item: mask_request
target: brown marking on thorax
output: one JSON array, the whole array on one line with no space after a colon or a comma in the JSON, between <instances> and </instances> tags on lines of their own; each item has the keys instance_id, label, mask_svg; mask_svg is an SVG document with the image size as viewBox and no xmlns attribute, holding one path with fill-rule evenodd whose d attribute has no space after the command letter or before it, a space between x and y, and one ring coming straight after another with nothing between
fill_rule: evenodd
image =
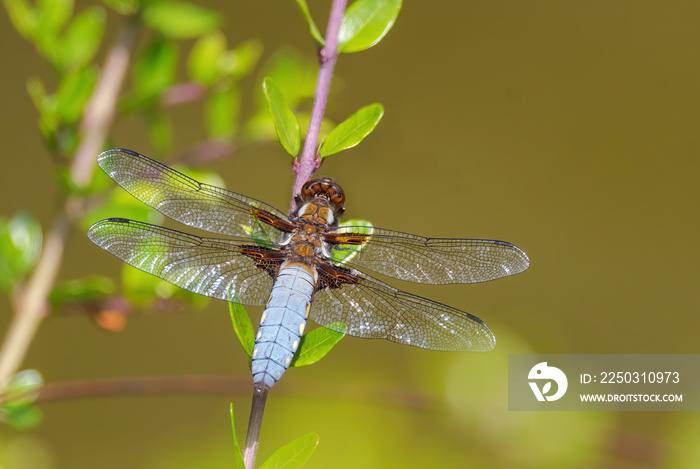
<instances>
[{"instance_id":1,"label":"brown marking on thorax","mask_svg":"<svg viewBox=\"0 0 700 469\"><path fill-rule=\"evenodd\" d=\"M298 255L302 257L311 257L314 253L314 248L313 246L309 244L303 243L304 244L299 244L293 247L294 251L297 255Z\"/></svg>"},{"instance_id":2,"label":"brown marking on thorax","mask_svg":"<svg viewBox=\"0 0 700 469\"><path fill-rule=\"evenodd\" d=\"M328 224L330 209L328 206L324 206L316 203L311 202L306 205L306 212L299 217L301 219L308 222L322 224Z\"/></svg>"},{"instance_id":3,"label":"brown marking on thorax","mask_svg":"<svg viewBox=\"0 0 700 469\"><path fill-rule=\"evenodd\" d=\"M321 251L323 244L321 233L321 226L308 222L302 218L298 225L295 229L293 233L287 248L291 260L308 265L317 265L317 260L315 255Z\"/></svg>"}]
</instances>

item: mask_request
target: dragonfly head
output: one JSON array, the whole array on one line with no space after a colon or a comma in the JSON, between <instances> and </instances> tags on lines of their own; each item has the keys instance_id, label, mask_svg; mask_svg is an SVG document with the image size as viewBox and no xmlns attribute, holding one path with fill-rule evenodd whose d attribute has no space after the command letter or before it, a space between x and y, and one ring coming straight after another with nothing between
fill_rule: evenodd
<instances>
[{"instance_id":1,"label":"dragonfly head","mask_svg":"<svg viewBox=\"0 0 700 469\"><path fill-rule=\"evenodd\" d=\"M344 213L345 209L344 204L345 198L343 189L339 185L329 178L310 179L303 185L299 195L297 197L297 204L300 208L296 216L304 217L311 208L315 209L319 206L326 206L332 212L328 217L325 223L332 225L337 225L339 217Z\"/></svg>"}]
</instances>

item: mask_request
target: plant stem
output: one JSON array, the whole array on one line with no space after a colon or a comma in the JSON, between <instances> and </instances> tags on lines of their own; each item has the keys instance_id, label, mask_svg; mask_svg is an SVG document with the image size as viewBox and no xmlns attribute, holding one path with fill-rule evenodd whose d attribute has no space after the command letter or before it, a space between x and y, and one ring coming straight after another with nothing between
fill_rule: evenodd
<instances>
[{"instance_id":1,"label":"plant stem","mask_svg":"<svg viewBox=\"0 0 700 469\"><path fill-rule=\"evenodd\" d=\"M45 383L41 388L36 398L37 402L51 402L64 400L147 395L222 395L229 396L233 394L243 396L249 392L250 384L250 377L223 375L177 375L173 376L151 376L108 378ZM436 395L402 387L388 387L378 391L376 387L350 386L346 384L334 388L332 383L315 383L311 382L302 387L286 387L280 391L283 395L310 398L323 398L331 395L334 399L352 401L366 405L375 405L405 409L421 412L447 412L444 401Z\"/></svg>"},{"instance_id":2,"label":"plant stem","mask_svg":"<svg viewBox=\"0 0 700 469\"><path fill-rule=\"evenodd\" d=\"M19 301L17 310L8 329L6 338L0 351L0 387L4 386L7 381L18 369L25 355L39 325L46 313L46 299L54 283L62 260L65 244L70 231L70 221L66 215L61 215L56 219L45 240L39 260Z\"/></svg>"},{"instance_id":3,"label":"plant stem","mask_svg":"<svg viewBox=\"0 0 700 469\"><path fill-rule=\"evenodd\" d=\"M79 210L77 200L69 196L64 205L64 209L53 224L47 236L39 259L18 302L18 306L0 350L0 388L19 369L41 321L47 312L47 298L56 279L62 260L66 242ZM127 69L130 57L130 49L133 44L137 22L135 18L130 18L122 29L115 44L108 54L95 89L87 105L81 123L83 133L82 142L77 151L71 167L71 174L74 182L81 187L88 183L92 174L97 154L103 145L114 116L117 97Z\"/></svg>"},{"instance_id":4,"label":"plant stem","mask_svg":"<svg viewBox=\"0 0 700 469\"><path fill-rule=\"evenodd\" d=\"M132 377L86 380L58 383L46 383L40 390L37 401L50 401L72 399L81 399L99 397L162 394L222 394L226 395L247 393L250 385L249 378L213 375L184 375L182 376L162 376Z\"/></svg>"},{"instance_id":5,"label":"plant stem","mask_svg":"<svg viewBox=\"0 0 700 469\"><path fill-rule=\"evenodd\" d=\"M251 405L251 409L243 455L244 463L246 469L252 469L254 468L257 451L259 443L259 438L264 410L269 389L268 387L260 383L255 385Z\"/></svg>"},{"instance_id":6,"label":"plant stem","mask_svg":"<svg viewBox=\"0 0 700 469\"><path fill-rule=\"evenodd\" d=\"M100 78L90 99L87 104L81 121L82 141L76 152L71 169L71 179L79 187L84 187L90 182L98 153L101 151L114 118L117 100L131 57L131 50L136 34L138 23L137 17L133 16L127 19L125 24L120 32L115 44L108 53L101 71Z\"/></svg>"},{"instance_id":7,"label":"plant stem","mask_svg":"<svg viewBox=\"0 0 700 469\"><path fill-rule=\"evenodd\" d=\"M316 161L316 147L329 92L331 80L338 53L337 46L339 33L346 5L346 0L333 0L326 33L326 43L320 54L320 65L310 122L301 157L299 161L294 163L295 181L290 209L291 214L296 208L295 196L299 194L302 186L320 165L320 161ZM254 389L243 457L246 469L253 469L259 443L259 438L265 405L269 388L261 384L256 384Z\"/></svg>"},{"instance_id":8,"label":"plant stem","mask_svg":"<svg viewBox=\"0 0 700 469\"><path fill-rule=\"evenodd\" d=\"M325 44L320 53L320 65L310 122L302 153L299 162L295 161L294 168L296 176L293 191L290 213L295 210L296 206L294 197L299 194L302 186L311 177L313 173L320 165L320 161L316 159L316 149L322 121L324 115L332 77L338 54L338 36L346 5L346 0L333 0L326 33Z\"/></svg>"}]
</instances>

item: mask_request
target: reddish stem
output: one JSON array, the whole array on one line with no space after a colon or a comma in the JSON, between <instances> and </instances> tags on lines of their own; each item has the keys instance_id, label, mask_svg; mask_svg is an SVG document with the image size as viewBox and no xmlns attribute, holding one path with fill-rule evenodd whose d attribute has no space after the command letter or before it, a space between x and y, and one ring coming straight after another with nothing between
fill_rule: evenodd
<instances>
[{"instance_id":1,"label":"reddish stem","mask_svg":"<svg viewBox=\"0 0 700 469\"><path fill-rule=\"evenodd\" d=\"M346 5L346 0L333 0L326 34L325 45L320 53L320 66L314 100L309 127L300 159L294 162L295 181L293 189L293 195L290 207L290 214L294 212L296 208L295 196L299 194L302 186L312 175L314 171L320 167L320 159L316 157L316 151L322 120L324 115L332 77L338 54L338 36Z\"/></svg>"}]
</instances>

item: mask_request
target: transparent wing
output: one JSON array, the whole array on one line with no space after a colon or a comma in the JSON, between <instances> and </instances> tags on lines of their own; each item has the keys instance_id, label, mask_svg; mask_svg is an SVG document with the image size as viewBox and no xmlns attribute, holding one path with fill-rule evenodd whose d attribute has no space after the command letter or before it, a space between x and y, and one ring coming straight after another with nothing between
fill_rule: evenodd
<instances>
[{"instance_id":1,"label":"transparent wing","mask_svg":"<svg viewBox=\"0 0 700 469\"><path fill-rule=\"evenodd\" d=\"M113 218L95 223L88 231L88 237L96 244L132 266L192 292L215 298L251 305L263 305L268 300L273 281L272 275L278 267L276 252L257 246L245 245L244 242L200 237L161 227L127 219Z\"/></svg>"},{"instance_id":2,"label":"transparent wing","mask_svg":"<svg viewBox=\"0 0 700 469\"><path fill-rule=\"evenodd\" d=\"M315 293L309 317L323 326L334 328L334 323L346 324L348 335L364 338L379 338L427 349L447 351L488 351L495 347L495 338L489 327L477 317L443 304L401 291L362 273L335 267L346 272L340 282L337 277L329 277L327 273L320 272L320 284L326 286Z\"/></svg>"},{"instance_id":3,"label":"transparent wing","mask_svg":"<svg viewBox=\"0 0 700 469\"><path fill-rule=\"evenodd\" d=\"M333 252L341 261L358 268L364 268L390 277L417 283L430 284L474 283L483 282L518 273L528 268L529 260L526 254L518 247L505 241L472 239L444 238L427 238L401 232L379 228L371 228L368 236L366 227L341 227L337 231L325 235L326 241L334 245ZM357 251L353 254L343 256L343 251Z\"/></svg>"},{"instance_id":4,"label":"transparent wing","mask_svg":"<svg viewBox=\"0 0 700 469\"><path fill-rule=\"evenodd\" d=\"M124 149L110 149L98 155L98 164L112 179L133 196L171 218L192 227L215 233L241 237L253 237L257 242L276 243L282 238L280 231L269 225L271 221L283 224L288 222L286 215L273 207L254 199L220 188L199 182L158 162L135 152Z\"/></svg>"}]
</instances>

